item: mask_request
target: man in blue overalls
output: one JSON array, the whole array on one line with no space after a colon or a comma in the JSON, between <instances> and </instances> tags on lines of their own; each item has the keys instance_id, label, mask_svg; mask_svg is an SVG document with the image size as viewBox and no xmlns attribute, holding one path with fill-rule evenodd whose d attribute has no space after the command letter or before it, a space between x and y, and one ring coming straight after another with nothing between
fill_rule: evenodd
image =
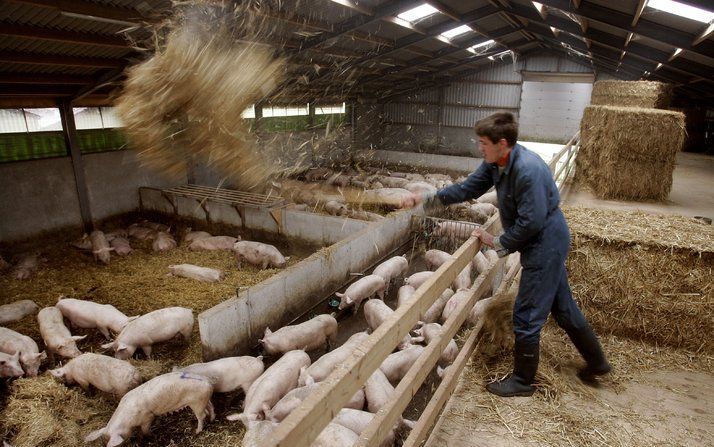
<instances>
[{"instance_id":1,"label":"man in blue overalls","mask_svg":"<svg viewBox=\"0 0 714 447\"><path fill-rule=\"evenodd\" d=\"M578 375L583 381L591 381L611 370L595 334L573 299L568 282L565 264L570 242L570 234L563 214L559 207L559 193L547 164L536 154L517 143L518 125L511 113L499 112L476 122L475 127L484 161L464 182L439 190L435 194L413 195L402 202L403 207L412 207L422 202L428 207L438 203L448 205L479 197L492 187L496 187L500 217L505 232L497 238L480 228L474 231L473 236L479 237L484 244L494 248L501 257L516 251L521 253L522 276L513 311L513 322L515 338L513 373L505 379L487 385L487 390L500 396L531 396L534 391L533 385L538 364L540 333L549 313L553 314L558 325L563 328L587 363Z\"/></svg>"}]
</instances>

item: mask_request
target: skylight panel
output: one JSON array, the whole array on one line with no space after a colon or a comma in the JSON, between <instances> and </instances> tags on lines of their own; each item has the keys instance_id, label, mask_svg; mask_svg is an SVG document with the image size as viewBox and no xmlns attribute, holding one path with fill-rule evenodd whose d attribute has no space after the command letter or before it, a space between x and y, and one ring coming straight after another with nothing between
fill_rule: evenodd
<instances>
[{"instance_id":1,"label":"skylight panel","mask_svg":"<svg viewBox=\"0 0 714 447\"><path fill-rule=\"evenodd\" d=\"M457 27L447 31L441 34L441 36L446 37L444 38L450 39L468 32L473 31L468 25L463 25L458 27Z\"/></svg>"},{"instance_id":2,"label":"skylight panel","mask_svg":"<svg viewBox=\"0 0 714 447\"><path fill-rule=\"evenodd\" d=\"M671 0L648 0L647 5L645 6L655 9L703 23L710 23L714 18L714 12L692 6Z\"/></svg>"},{"instance_id":3,"label":"skylight panel","mask_svg":"<svg viewBox=\"0 0 714 447\"><path fill-rule=\"evenodd\" d=\"M437 9L427 4L422 5L404 12L398 15L397 17L411 23L417 21L434 14L438 12Z\"/></svg>"},{"instance_id":4,"label":"skylight panel","mask_svg":"<svg viewBox=\"0 0 714 447\"><path fill-rule=\"evenodd\" d=\"M495 44L495 41L491 39L480 43L468 48L468 52L469 51L476 54L476 50L482 47L483 47Z\"/></svg>"}]
</instances>

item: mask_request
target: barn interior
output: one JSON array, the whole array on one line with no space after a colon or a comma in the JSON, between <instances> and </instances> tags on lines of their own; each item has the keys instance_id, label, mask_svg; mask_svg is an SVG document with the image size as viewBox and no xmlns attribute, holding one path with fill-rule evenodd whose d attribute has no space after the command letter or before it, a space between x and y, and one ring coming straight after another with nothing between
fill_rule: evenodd
<instances>
[{"instance_id":1,"label":"barn interior","mask_svg":"<svg viewBox=\"0 0 714 447\"><path fill-rule=\"evenodd\" d=\"M709 445L714 433L714 291L714 195L714 7L705 0L293 0L215 1L121 0L3 0L0 10L0 306L0 327L31 338L40 351L50 351L37 314L65 297L113 306L130 318L173 306L192 309L194 320L190 340L172 339L154 345L150 358L139 350L130 360L145 382L191 364L238 356L262 356L266 371L280 359L260 344L267 334L330 313L339 324L334 349L365 329L371 335L282 421L265 432L226 417L244 409L246 392L212 393L216 416L198 435L191 410L156 416L148 434L136 433L123 444L141 446L488 446ZM535 395L506 399L489 394L483 386L511 372L513 343L511 310L522 274L517 254L500 259L470 234L478 226L497 235L504 231L494 194L437 210L401 207L405 193L430 193L463 181L484 162L473 123L501 111L513 113L519 123L519 143L541 156L552 172L572 239L566 266L573 295L599 337L614 371L593 385L577 379L582 358L553 320L544 326ZM38 376L9 374L0 382L0 437L10 446L79 446L115 414L120 397L56 380L49 371L71 361L58 355L43 361ZM444 333L418 348L424 350L391 384L389 398L379 410L362 403L373 416L352 442L319 439L338 412L394 354L396 346L441 299L468 267L468 291L441 321ZM394 256L404 256L409 266L389 286L382 301L393 310L377 329L363 310L342 309L340 296ZM74 327L63 317L81 352L114 355L97 329ZM235 244L244 241L274 247L284 262L264 264L241 260ZM424 270L436 270L403 305L400 288ZM207 268L218 280L197 280L176 269L185 264ZM459 351L446 369L439 357L453 339ZM36 306L14 319L12 305L30 299ZM443 264L433 265L427 253L437 249L452 255ZM328 352L322 347L308 351L312 364ZM221 247L197 243L204 231ZM0 338L0 353L12 356Z\"/></svg>"}]
</instances>

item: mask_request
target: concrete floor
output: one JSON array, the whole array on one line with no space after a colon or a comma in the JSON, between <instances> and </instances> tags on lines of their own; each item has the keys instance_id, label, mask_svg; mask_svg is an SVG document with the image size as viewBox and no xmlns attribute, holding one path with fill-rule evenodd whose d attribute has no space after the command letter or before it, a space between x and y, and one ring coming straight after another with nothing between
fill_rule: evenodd
<instances>
[{"instance_id":1,"label":"concrete floor","mask_svg":"<svg viewBox=\"0 0 714 447\"><path fill-rule=\"evenodd\" d=\"M677 155L676 164L673 176L673 186L668 200L664 202L638 202L607 200L598 199L589 191L578 185L567 185L564 190L562 200L565 205L581 205L596 208L627 210L639 210L644 212L681 215L690 217L699 216L714 218L714 156L682 152Z\"/></svg>"}]
</instances>

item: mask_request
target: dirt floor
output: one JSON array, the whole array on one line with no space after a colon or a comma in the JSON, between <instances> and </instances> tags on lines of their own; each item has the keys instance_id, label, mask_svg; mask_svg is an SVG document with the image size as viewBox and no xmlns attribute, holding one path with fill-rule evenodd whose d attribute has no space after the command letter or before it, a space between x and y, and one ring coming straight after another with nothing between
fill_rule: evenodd
<instances>
[{"instance_id":1,"label":"dirt floor","mask_svg":"<svg viewBox=\"0 0 714 447\"><path fill-rule=\"evenodd\" d=\"M576 376L580 360L564 334L556 326L548 325L544 331L537 392L533 397L501 398L489 394L484 387L485 383L504 376L511 368L509 354L493 360L476 355L462 374L456 392L449 402L428 443L427 447L477 447L566 446L709 446L714 436L714 358L671 349L661 349L632 340L610 336L603 337L603 346L614 368L613 374L600 382L597 388L583 385Z\"/></svg>"},{"instance_id":2,"label":"dirt floor","mask_svg":"<svg viewBox=\"0 0 714 447\"><path fill-rule=\"evenodd\" d=\"M581 205L593 208L600 208L626 210L637 210L665 214L673 214L691 217L698 216L714 218L714 196L711 191L714 186L714 156L708 155L681 152L677 154L675 169L673 175L673 186L668 200L664 202L634 202L597 199L590 191L579 185L571 185L563 192L563 203L567 205Z\"/></svg>"}]
</instances>

